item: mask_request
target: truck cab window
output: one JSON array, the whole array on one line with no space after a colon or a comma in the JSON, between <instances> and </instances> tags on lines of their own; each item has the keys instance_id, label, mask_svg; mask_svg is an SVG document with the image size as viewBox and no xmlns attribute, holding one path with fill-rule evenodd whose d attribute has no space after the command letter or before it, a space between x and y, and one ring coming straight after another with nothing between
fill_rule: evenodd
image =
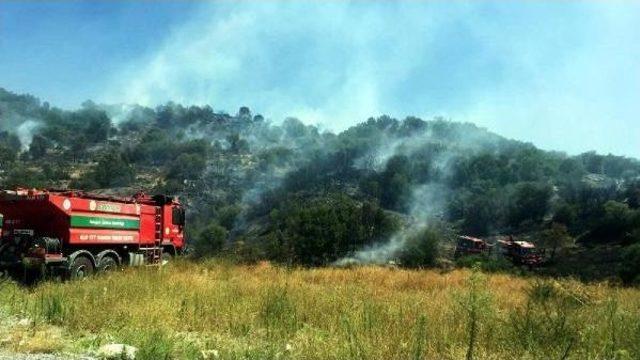
<instances>
[{"instance_id":1,"label":"truck cab window","mask_svg":"<svg viewBox=\"0 0 640 360\"><path fill-rule=\"evenodd\" d=\"M176 207L172 209L172 221L173 225L175 225L184 226L185 222L185 214L184 209L183 209Z\"/></svg>"}]
</instances>

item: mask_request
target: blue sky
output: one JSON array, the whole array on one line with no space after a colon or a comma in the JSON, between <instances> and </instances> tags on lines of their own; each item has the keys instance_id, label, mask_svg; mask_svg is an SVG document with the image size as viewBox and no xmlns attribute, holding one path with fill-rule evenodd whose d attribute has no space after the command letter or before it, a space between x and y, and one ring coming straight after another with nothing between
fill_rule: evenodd
<instances>
[{"instance_id":1,"label":"blue sky","mask_svg":"<svg viewBox=\"0 0 640 360\"><path fill-rule=\"evenodd\" d=\"M401 118L411 114L423 117L442 116L460 121L470 121L508 137L531 142L543 148L566 151L573 154L592 149L602 152L640 157L640 31L640 2L544 2L540 1L452 2L421 1L393 2L338 1L330 2L246 2L125 2L4 2L0 2L0 86L18 92L28 92L61 107L74 108L87 99L107 103L139 103L151 106L171 100L191 104L211 104L215 109L233 112L244 104L276 122L288 116L338 131L372 116L387 114Z\"/></svg>"}]
</instances>

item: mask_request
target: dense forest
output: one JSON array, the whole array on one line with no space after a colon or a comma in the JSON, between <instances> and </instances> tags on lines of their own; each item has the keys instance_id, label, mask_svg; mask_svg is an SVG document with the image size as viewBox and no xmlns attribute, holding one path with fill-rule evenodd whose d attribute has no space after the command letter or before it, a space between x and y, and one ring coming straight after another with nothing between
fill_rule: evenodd
<instances>
[{"instance_id":1,"label":"dense forest","mask_svg":"<svg viewBox=\"0 0 640 360\"><path fill-rule=\"evenodd\" d=\"M507 139L469 123L459 123L439 118L428 120L411 117L400 120L385 116L369 119L338 134L307 125L294 117L275 124L243 106L235 115L213 110L210 106L186 106L170 103L153 108L139 106L101 105L88 101L75 111L62 110L29 95L18 95L0 88L0 188L71 188L115 195L131 195L138 191L178 195L188 207L188 238L193 256L225 255L243 261L269 260L294 265L312 266L356 262L395 263L410 267L442 266L455 233L486 237L512 234L549 249L553 258L547 271L590 278L616 276L626 282L640 281L640 160L591 152L575 156L540 150L531 144Z\"/></svg>"}]
</instances>

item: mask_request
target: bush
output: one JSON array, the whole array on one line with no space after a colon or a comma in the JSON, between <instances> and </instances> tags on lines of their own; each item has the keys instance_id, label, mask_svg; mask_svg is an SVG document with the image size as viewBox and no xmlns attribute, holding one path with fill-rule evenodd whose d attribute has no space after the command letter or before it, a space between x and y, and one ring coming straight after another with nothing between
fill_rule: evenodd
<instances>
[{"instance_id":1,"label":"bush","mask_svg":"<svg viewBox=\"0 0 640 360\"><path fill-rule=\"evenodd\" d=\"M199 178L205 169L206 167L206 161L203 156L196 154L188 154L182 153L172 163L167 174L167 179L177 180L181 182L185 180L193 180Z\"/></svg>"},{"instance_id":2,"label":"bush","mask_svg":"<svg viewBox=\"0 0 640 360\"><path fill-rule=\"evenodd\" d=\"M201 231L197 237L194 245L197 256L208 256L220 253L223 249L226 243L228 232L225 228L217 224L211 224Z\"/></svg>"},{"instance_id":3,"label":"bush","mask_svg":"<svg viewBox=\"0 0 640 360\"><path fill-rule=\"evenodd\" d=\"M97 165L90 175L91 179L101 188L120 187L126 187L133 183L135 179L135 172L133 168L123 157L121 153L113 150L108 150L99 157Z\"/></svg>"},{"instance_id":4,"label":"bush","mask_svg":"<svg viewBox=\"0 0 640 360\"><path fill-rule=\"evenodd\" d=\"M426 229L417 234L408 238L404 247L399 256L399 261L403 266L415 268L424 267L431 267L435 266L440 252L440 245L442 241L442 235L437 229L427 228Z\"/></svg>"},{"instance_id":5,"label":"bush","mask_svg":"<svg viewBox=\"0 0 640 360\"><path fill-rule=\"evenodd\" d=\"M45 180L40 172L33 171L33 170L22 167L15 167L8 172L6 177L2 183L3 188L30 187L35 187L44 184Z\"/></svg>"},{"instance_id":6,"label":"bush","mask_svg":"<svg viewBox=\"0 0 640 360\"><path fill-rule=\"evenodd\" d=\"M504 257L500 257L496 258L487 256L477 255L471 256L463 256L456 260L456 266L461 267L468 268L472 268L477 267L483 271L488 272L506 272L514 270L514 265L510 261Z\"/></svg>"},{"instance_id":7,"label":"bush","mask_svg":"<svg viewBox=\"0 0 640 360\"><path fill-rule=\"evenodd\" d=\"M622 280L627 284L640 283L640 243L637 243L626 248L623 253L619 273Z\"/></svg>"},{"instance_id":8,"label":"bush","mask_svg":"<svg viewBox=\"0 0 640 360\"><path fill-rule=\"evenodd\" d=\"M584 306L589 304L589 293L579 286L573 286L569 283L563 284L553 280L541 280L537 279L527 290L527 300L524 307L513 309L510 314L513 337L520 349L526 349L532 352L532 358L558 358L565 359L574 352L575 344L579 338L581 323L576 320L577 314Z\"/></svg>"},{"instance_id":9,"label":"bush","mask_svg":"<svg viewBox=\"0 0 640 360\"><path fill-rule=\"evenodd\" d=\"M575 241L569 234L567 228L564 224L553 223L549 229L544 230L541 234L541 240L543 245L551 249L551 261L555 260L555 257L557 250L573 245Z\"/></svg>"},{"instance_id":10,"label":"bush","mask_svg":"<svg viewBox=\"0 0 640 360\"><path fill-rule=\"evenodd\" d=\"M152 332L143 334L141 344L140 342L139 350L134 358L144 360L168 360L173 358L172 354L174 350L175 342L162 330L156 330Z\"/></svg>"}]
</instances>

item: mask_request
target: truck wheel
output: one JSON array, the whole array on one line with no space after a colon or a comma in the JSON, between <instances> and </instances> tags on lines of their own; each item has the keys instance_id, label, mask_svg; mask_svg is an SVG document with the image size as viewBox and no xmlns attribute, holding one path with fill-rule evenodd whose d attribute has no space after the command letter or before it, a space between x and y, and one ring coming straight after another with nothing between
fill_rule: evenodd
<instances>
[{"instance_id":1,"label":"truck wheel","mask_svg":"<svg viewBox=\"0 0 640 360\"><path fill-rule=\"evenodd\" d=\"M42 272L38 269L33 269L29 268L24 270L24 274L23 281L25 285L30 286L37 284L37 283L42 277Z\"/></svg>"},{"instance_id":2,"label":"truck wheel","mask_svg":"<svg viewBox=\"0 0 640 360\"><path fill-rule=\"evenodd\" d=\"M174 257L173 253L172 253L168 251L163 251L162 256L162 263L164 263L160 265L163 265L171 263L173 261Z\"/></svg>"},{"instance_id":3,"label":"truck wheel","mask_svg":"<svg viewBox=\"0 0 640 360\"><path fill-rule=\"evenodd\" d=\"M112 271L116 269L118 265L116 261L113 257L109 256L103 256L100 261L98 265L98 271L101 272L105 272Z\"/></svg>"},{"instance_id":4,"label":"truck wheel","mask_svg":"<svg viewBox=\"0 0 640 360\"><path fill-rule=\"evenodd\" d=\"M74 260L70 268L70 278L73 280L80 280L84 279L94 273L94 267L90 259L84 256L77 256Z\"/></svg>"}]
</instances>

